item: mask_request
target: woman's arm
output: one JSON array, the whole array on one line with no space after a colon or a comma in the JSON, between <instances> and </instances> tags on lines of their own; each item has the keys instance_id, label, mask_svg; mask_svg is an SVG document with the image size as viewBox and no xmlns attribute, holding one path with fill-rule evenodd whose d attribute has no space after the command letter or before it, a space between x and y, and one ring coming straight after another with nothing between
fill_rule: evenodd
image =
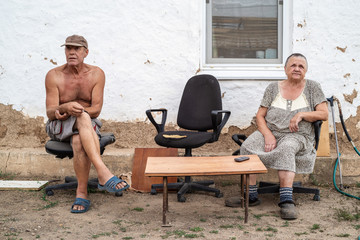
<instances>
[{"instance_id":1,"label":"woman's arm","mask_svg":"<svg viewBox=\"0 0 360 240\"><path fill-rule=\"evenodd\" d=\"M290 121L289 128L291 132L297 132L299 129L298 123L303 120L310 122L314 122L318 120L321 120L326 121L328 118L328 111L327 104L326 102L322 102L315 107L315 111L309 112L300 112L295 115Z\"/></svg>"},{"instance_id":2,"label":"woman's arm","mask_svg":"<svg viewBox=\"0 0 360 240\"><path fill-rule=\"evenodd\" d=\"M262 134L264 136L265 142L265 147L264 145L265 152L269 152L276 148L276 139L269 128L267 126L265 118L267 113L268 108L264 107L261 106L258 111L256 115L256 120L258 128L258 129Z\"/></svg>"}]
</instances>

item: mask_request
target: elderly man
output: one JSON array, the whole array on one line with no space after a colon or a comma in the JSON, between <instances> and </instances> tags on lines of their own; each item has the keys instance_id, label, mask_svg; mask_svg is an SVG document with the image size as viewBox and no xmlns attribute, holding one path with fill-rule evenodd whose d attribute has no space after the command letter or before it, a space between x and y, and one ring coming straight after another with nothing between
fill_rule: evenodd
<instances>
[{"instance_id":1,"label":"elderly man","mask_svg":"<svg viewBox=\"0 0 360 240\"><path fill-rule=\"evenodd\" d=\"M93 164L97 172L99 182L98 189L110 192L118 192L130 187L127 183L112 174L101 159L100 153L99 138L101 123L97 118L102 108L105 79L104 72L98 67L85 64L84 60L89 53L87 40L83 37L78 35L73 35L68 37L62 46L65 46L66 64L55 68L51 70L47 73L45 81L46 93L46 112L49 119L46 125L46 130L48 134L52 139L60 141L70 141L74 152L73 163L78 182L78 186L76 192L76 199L71 208L71 213L82 213L87 211L90 206L90 200L88 200L87 185L91 164Z\"/></svg>"}]
</instances>

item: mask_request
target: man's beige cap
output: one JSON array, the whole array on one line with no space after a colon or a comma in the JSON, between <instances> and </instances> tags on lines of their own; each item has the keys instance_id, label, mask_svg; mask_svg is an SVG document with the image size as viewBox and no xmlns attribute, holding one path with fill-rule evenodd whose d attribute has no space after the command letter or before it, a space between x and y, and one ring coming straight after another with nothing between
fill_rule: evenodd
<instances>
[{"instance_id":1,"label":"man's beige cap","mask_svg":"<svg viewBox=\"0 0 360 240\"><path fill-rule=\"evenodd\" d=\"M86 39L82 36L77 35L73 35L66 38L65 44L61 45L61 47L64 46L81 46L86 48L87 50L88 48L88 44Z\"/></svg>"}]
</instances>

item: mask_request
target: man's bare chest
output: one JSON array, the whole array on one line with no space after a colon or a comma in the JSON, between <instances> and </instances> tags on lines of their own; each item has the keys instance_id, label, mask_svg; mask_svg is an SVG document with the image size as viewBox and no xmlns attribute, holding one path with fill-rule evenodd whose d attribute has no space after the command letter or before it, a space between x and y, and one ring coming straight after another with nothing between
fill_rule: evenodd
<instances>
[{"instance_id":1,"label":"man's bare chest","mask_svg":"<svg viewBox=\"0 0 360 240\"><path fill-rule=\"evenodd\" d=\"M94 85L91 80L84 77L75 78L71 78L67 77L69 78L64 78L60 85L59 86L59 92L60 102L63 103L71 101L82 101L89 102L90 104L91 100L92 92Z\"/></svg>"}]
</instances>

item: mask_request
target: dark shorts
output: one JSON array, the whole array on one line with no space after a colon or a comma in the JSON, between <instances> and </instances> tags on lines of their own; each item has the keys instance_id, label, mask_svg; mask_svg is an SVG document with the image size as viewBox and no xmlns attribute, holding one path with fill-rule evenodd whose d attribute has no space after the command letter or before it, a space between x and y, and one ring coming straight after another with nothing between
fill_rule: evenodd
<instances>
[{"instance_id":1,"label":"dark shorts","mask_svg":"<svg viewBox=\"0 0 360 240\"><path fill-rule=\"evenodd\" d=\"M76 134L78 134L78 130L75 130L74 127L76 121L76 117L74 116L70 116L67 120L63 121L59 120L51 120L53 121L48 120L46 124L46 131L50 138L57 141L69 142L70 141L72 136ZM99 119L93 118L95 119L91 119L92 123L92 125L98 136L100 136L100 129L102 125L102 124Z\"/></svg>"}]
</instances>

